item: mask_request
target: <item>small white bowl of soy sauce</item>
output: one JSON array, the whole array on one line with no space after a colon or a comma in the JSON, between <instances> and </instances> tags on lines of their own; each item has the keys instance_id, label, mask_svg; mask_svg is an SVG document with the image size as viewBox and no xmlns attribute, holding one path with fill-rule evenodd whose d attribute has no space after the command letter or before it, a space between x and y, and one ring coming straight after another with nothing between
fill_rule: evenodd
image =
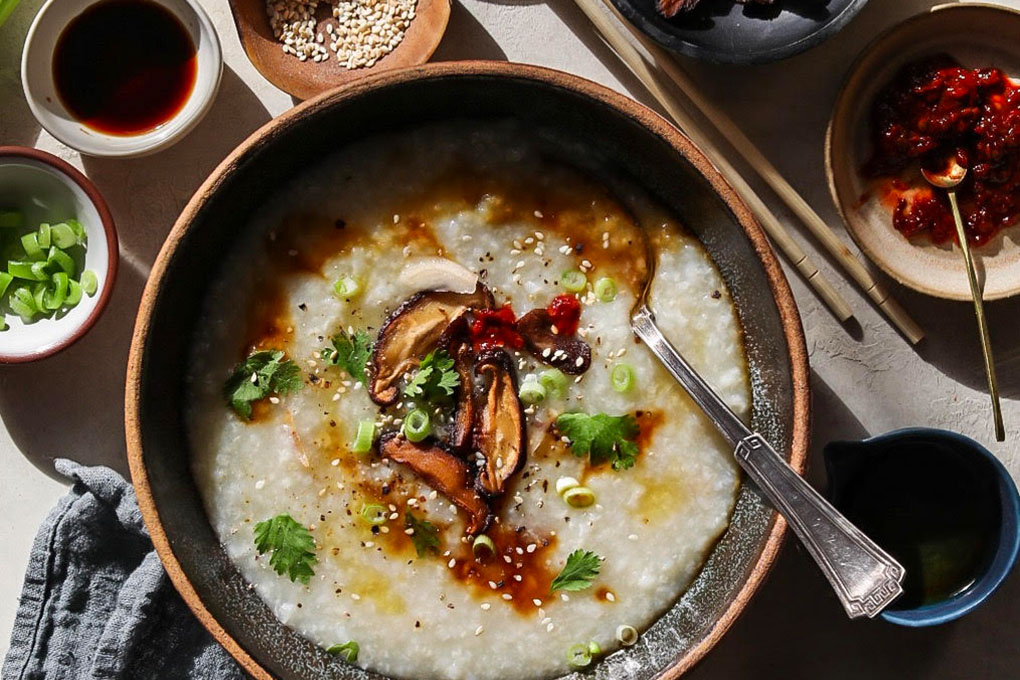
<instances>
[{"instance_id":1,"label":"small white bowl of soy sauce","mask_svg":"<svg viewBox=\"0 0 1020 680\"><path fill-rule=\"evenodd\" d=\"M858 442L832 442L824 448L828 484L827 497L845 516L891 554L905 567L904 593L880 615L888 622L911 627L933 626L955 620L980 606L1003 582L1015 564L1020 548L1020 496L1009 472L990 451L970 438L949 431L925 428L905 428Z\"/></svg>"},{"instance_id":2,"label":"small white bowl of soy sauce","mask_svg":"<svg viewBox=\"0 0 1020 680\"><path fill-rule=\"evenodd\" d=\"M223 74L221 47L211 20L195 0L50 0L41 7L28 33L22 59L22 84L30 109L41 125L58 140L82 153L93 156L126 157L146 155L170 146L191 131L211 108Z\"/></svg>"}]
</instances>

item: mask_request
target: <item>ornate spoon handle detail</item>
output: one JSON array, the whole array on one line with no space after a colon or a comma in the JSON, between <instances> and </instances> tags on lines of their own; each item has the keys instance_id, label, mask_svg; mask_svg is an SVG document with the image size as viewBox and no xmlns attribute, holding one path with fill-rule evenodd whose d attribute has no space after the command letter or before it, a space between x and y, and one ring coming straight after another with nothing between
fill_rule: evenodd
<instances>
[{"instance_id":1,"label":"ornate spoon handle detail","mask_svg":"<svg viewBox=\"0 0 1020 680\"><path fill-rule=\"evenodd\" d=\"M797 474L761 435L752 432L693 369L658 329L651 311L645 304L632 314L632 328L705 412L735 449L736 459L763 494L786 519L824 573L851 618L875 615L902 593L903 567L852 524Z\"/></svg>"}]
</instances>

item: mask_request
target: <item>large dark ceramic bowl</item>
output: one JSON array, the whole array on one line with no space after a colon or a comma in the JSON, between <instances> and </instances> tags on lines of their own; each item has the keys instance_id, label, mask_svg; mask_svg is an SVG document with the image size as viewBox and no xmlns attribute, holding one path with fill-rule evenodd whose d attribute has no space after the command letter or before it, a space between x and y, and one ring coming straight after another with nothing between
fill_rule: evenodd
<instances>
[{"instance_id":1,"label":"large dark ceramic bowl","mask_svg":"<svg viewBox=\"0 0 1020 680\"><path fill-rule=\"evenodd\" d=\"M383 73L313 99L281 116L253 135L218 167L183 211L157 260L143 296L131 350L126 401L126 428L132 476L145 520L172 581L203 624L255 678L333 679L378 677L343 664L278 621L238 573L210 526L189 468L189 442L184 423L185 369L203 298L227 251L276 189L314 160L353 141L429 121L516 118L543 140L550 156L628 176L671 209L704 243L730 288L744 328L753 384L753 423L799 471L805 464L809 420L807 359L799 317L787 283L760 227L733 191L691 143L655 113L600 86L569 75L533 67L501 63L468 63L433 65ZM755 592L776 556L786 525L746 483L740 491L732 522L690 589L647 631L636 645L608 657L595 667L594 677L675 678L693 665L716 643Z\"/></svg>"},{"instance_id":2,"label":"large dark ceramic bowl","mask_svg":"<svg viewBox=\"0 0 1020 680\"><path fill-rule=\"evenodd\" d=\"M868 0L776 0L770 5L740 3L733 0L703 0L693 9L668 20L657 12L655 0L611 0L617 9L632 23L661 45L678 53L716 63L752 64L769 62L793 56L819 44L839 31L863 8Z\"/></svg>"}]
</instances>

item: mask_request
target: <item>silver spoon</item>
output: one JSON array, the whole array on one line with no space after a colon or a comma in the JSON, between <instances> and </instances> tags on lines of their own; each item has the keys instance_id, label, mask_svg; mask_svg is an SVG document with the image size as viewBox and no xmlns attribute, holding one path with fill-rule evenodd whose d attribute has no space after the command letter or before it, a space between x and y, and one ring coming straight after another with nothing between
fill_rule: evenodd
<instances>
[{"instance_id":1,"label":"silver spoon","mask_svg":"<svg viewBox=\"0 0 1020 680\"><path fill-rule=\"evenodd\" d=\"M631 312L631 329L652 351L710 419L735 450L735 458L766 498L786 519L828 579L850 618L873 617L903 592L901 584L906 570L901 565L854 526L793 470L760 434L751 431L687 362L656 326L654 314L648 301L656 264L656 255L647 234L641 229L648 263L642 292Z\"/></svg>"},{"instance_id":2,"label":"silver spoon","mask_svg":"<svg viewBox=\"0 0 1020 680\"><path fill-rule=\"evenodd\" d=\"M957 162L955 158L949 158L941 172L934 172L922 167L922 175L932 186L945 190L948 196L960 246L964 259L976 314L985 366L985 371L991 397L996 441L1005 441L1004 426L1000 403L994 362L988 328L983 306L982 295L957 200L956 188L966 177L968 170Z\"/></svg>"}]
</instances>

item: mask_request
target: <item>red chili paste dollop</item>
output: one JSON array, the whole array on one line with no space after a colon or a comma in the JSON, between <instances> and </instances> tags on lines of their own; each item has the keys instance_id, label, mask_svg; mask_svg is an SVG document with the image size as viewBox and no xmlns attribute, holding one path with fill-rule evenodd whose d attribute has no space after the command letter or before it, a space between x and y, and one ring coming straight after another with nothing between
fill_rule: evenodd
<instances>
[{"instance_id":1,"label":"red chili paste dollop","mask_svg":"<svg viewBox=\"0 0 1020 680\"><path fill-rule=\"evenodd\" d=\"M470 327L470 335L475 351L480 352L487 348L505 346L516 350L524 347L524 340L516 328L516 318L511 305L507 304L500 308L492 310L478 310L474 312L474 320Z\"/></svg>"},{"instance_id":2,"label":"red chili paste dollop","mask_svg":"<svg viewBox=\"0 0 1020 680\"><path fill-rule=\"evenodd\" d=\"M581 309L579 301L575 295L563 295L556 296L547 307L547 311L558 333L565 336L572 336L577 332Z\"/></svg>"},{"instance_id":3,"label":"red chili paste dollop","mask_svg":"<svg viewBox=\"0 0 1020 680\"><path fill-rule=\"evenodd\" d=\"M999 68L965 69L946 54L909 65L879 93L872 110L872 156L862 171L871 177L898 176L911 167L937 168L953 157L970 171L957 193L969 241L977 245L988 242L1002 229L1014 223L1020 215L1020 89ZM944 243L955 238L955 228L945 192L931 190L926 184L909 193L894 192L893 226L907 237L926 234L936 243Z\"/></svg>"}]
</instances>

